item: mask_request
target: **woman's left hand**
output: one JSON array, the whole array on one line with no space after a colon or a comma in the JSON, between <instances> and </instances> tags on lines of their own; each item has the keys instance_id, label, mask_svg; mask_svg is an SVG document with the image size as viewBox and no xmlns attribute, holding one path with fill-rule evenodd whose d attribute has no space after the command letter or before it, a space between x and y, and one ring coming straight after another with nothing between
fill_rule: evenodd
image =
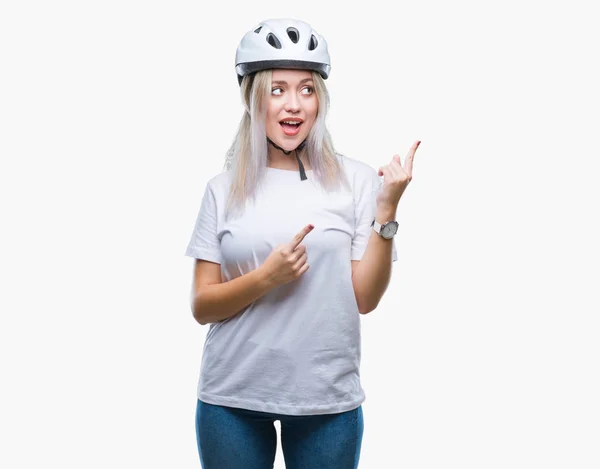
<instances>
[{"instance_id":1,"label":"woman's left hand","mask_svg":"<svg viewBox=\"0 0 600 469\"><path fill-rule=\"evenodd\" d=\"M412 171L414 155L421 142L417 140L410 149L405 159L404 167L402 166L399 154L394 155L391 162L387 165L380 167L377 174L384 177L383 186L376 199L377 205L394 209L396 208L403 193L412 179Z\"/></svg>"}]
</instances>

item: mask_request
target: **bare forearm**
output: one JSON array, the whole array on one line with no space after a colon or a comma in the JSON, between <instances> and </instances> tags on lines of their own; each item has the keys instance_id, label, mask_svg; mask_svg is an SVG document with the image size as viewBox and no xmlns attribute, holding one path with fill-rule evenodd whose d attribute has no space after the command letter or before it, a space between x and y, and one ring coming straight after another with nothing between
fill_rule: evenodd
<instances>
[{"instance_id":1,"label":"bare forearm","mask_svg":"<svg viewBox=\"0 0 600 469\"><path fill-rule=\"evenodd\" d=\"M352 278L354 290L360 314L365 314L375 309L387 289L391 277L392 265L392 256L393 238L388 240L384 238L372 230L366 250L357 267ZM391 220L395 220L396 216L396 207L382 208L377 208L376 218L377 222L384 223Z\"/></svg>"},{"instance_id":2,"label":"bare forearm","mask_svg":"<svg viewBox=\"0 0 600 469\"><path fill-rule=\"evenodd\" d=\"M195 295L193 301L193 314L196 321L203 325L224 320L237 314L244 308L265 294L275 286L263 269L259 268L248 273L229 281L218 284L204 285Z\"/></svg>"}]
</instances>

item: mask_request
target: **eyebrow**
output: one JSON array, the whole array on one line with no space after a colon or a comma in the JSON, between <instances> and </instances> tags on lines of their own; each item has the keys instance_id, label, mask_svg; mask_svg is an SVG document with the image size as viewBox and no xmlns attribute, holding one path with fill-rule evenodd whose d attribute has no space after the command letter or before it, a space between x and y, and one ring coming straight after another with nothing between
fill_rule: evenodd
<instances>
[{"instance_id":1,"label":"eyebrow","mask_svg":"<svg viewBox=\"0 0 600 469\"><path fill-rule=\"evenodd\" d=\"M283 84L287 85L287 82L282 80L273 80L272 83L275 84ZM307 78L303 79L298 83L301 84L308 81L313 81L312 76L311 78Z\"/></svg>"}]
</instances>

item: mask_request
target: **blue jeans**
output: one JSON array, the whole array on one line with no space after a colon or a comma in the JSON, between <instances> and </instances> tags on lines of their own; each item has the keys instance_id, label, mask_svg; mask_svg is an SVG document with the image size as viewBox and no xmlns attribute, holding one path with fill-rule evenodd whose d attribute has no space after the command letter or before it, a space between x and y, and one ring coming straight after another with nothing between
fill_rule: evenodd
<instances>
[{"instance_id":1,"label":"blue jeans","mask_svg":"<svg viewBox=\"0 0 600 469\"><path fill-rule=\"evenodd\" d=\"M198 400L196 412L196 431L198 448L202 469L273 469L277 446L275 420L279 420L281 427L281 443L286 469L357 469L364 427L363 420L362 406L350 411L334 414L299 416L276 414L210 404Z\"/></svg>"}]
</instances>

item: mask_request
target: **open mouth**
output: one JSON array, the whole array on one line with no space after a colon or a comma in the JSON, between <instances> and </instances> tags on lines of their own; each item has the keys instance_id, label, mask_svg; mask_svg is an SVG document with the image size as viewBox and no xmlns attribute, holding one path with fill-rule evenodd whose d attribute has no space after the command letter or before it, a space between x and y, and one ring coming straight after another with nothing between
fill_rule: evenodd
<instances>
[{"instance_id":1,"label":"open mouth","mask_svg":"<svg viewBox=\"0 0 600 469\"><path fill-rule=\"evenodd\" d=\"M298 133L300 128L302 124L301 120L292 119L294 120L286 120L288 119L279 122L283 130L286 135L294 135Z\"/></svg>"}]
</instances>

